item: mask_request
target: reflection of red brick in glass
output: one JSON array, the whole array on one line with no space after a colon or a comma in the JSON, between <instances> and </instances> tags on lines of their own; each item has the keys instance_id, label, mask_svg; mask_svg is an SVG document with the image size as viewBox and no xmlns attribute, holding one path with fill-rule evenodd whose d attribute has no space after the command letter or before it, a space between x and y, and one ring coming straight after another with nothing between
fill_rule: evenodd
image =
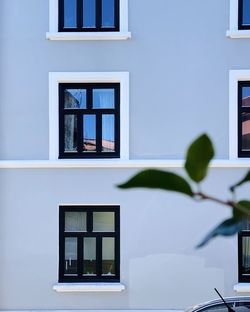
<instances>
[{"instance_id":1,"label":"reflection of red brick in glass","mask_svg":"<svg viewBox=\"0 0 250 312\"><path fill-rule=\"evenodd\" d=\"M84 143L83 148L84 151L96 151L96 141L94 140L88 139L84 139Z\"/></svg>"},{"instance_id":2,"label":"reflection of red brick in glass","mask_svg":"<svg viewBox=\"0 0 250 312\"><path fill-rule=\"evenodd\" d=\"M242 149L245 150L250 150L250 114L248 113L243 113L242 116Z\"/></svg>"},{"instance_id":3,"label":"reflection of red brick in glass","mask_svg":"<svg viewBox=\"0 0 250 312\"><path fill-rule=\"evenodd\" d=\"M242 100L242 107L250 107L250 96L248 96L244 98Z\"/></svg>"},{"instance_id":4,"label":"reflection of red brick in glass","mask_svg":"<svg viewBox=\"0 0 250 312\"><path fill-rule=\"evenodd\" d=\"M114 141L104 140L102 140L102 151L107 152L113 152L115 149L115 145Z\"/></svg>"}]
</instances>

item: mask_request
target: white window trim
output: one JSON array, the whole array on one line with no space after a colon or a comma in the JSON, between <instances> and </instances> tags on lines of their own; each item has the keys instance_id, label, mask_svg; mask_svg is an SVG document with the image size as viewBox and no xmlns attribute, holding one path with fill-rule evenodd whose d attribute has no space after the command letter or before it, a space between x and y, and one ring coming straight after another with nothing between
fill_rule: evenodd
<instances>
[{"instance_id":1,"label":"white window trim","mask_svg":"<svg viewBox=\"0 0 250 312\"><path fill-rule=\"evenodd\" d=\"M46 33L46 39L53 40L125 40L131 38L131 34L128 30L128 0L120 0L120 32L58 32L58 0L49 0L49 32Z\"/></svg>"},{"instance_id":2,"label":"white window trim","mask_svg":"<svg viewBox=\"0 0 250 312\"><path fill-rule=\"evenodd\" d=\"M238 81L250 81L250 70L230 70L229 77L229 159L232 160L243 159L239 157L238 156ZM249 158L245 158L246 161Z\"/></svg>"},{"instance_id":3,"label":"white window trim","mask_svg":"<svg viewBox=\"0 0 250 312\"><path fill-rule=\"evenodd\" d=\"M86 83L90 82L111 83L116 82L120 83L120 159L113 159L117 162L119 160L129 160L129 72L56 72L50 72L49 75L49 160L58 160L59 152L59 83ZM104 163L107 160L103 159L98 161Z\"/></svg>"},{"instance_id":4,"label":"white window trim","mask_svg":"<svg viewBox=\"0 0 250 312\"><path fill-rule=\"evenodd\" d=\"M230 27L226 34L228 37L238 39L250 38L250 30L239 30L238 27L238 0L230 0Z\"/></svg>"},{"instance_id":5,"label":"white window trim","mask_svg":"<svg viewBox=\"0 0 250 312\"><path fill-rule=\"evenodd\" d=\"M58 292L120 292L124 290L125 290L125 286L123 284L119 283L59 283L54 285L53 286L53 290L57 291Z\"/></svg>"}]
</instances>

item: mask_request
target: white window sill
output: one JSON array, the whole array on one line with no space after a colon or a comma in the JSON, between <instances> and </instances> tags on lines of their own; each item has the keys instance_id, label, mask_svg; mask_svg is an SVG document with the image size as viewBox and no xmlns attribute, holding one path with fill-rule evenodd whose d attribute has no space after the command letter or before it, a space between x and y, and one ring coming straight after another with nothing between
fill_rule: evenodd
<instances>
[{"instance_id":1,"label":"white window sill","mask_svg":"<svg viewBox=\"0 0 250 312\"><path fill-rule=\"evenodd\" d=\"M118 283L60 283L53 285L53 290L57 291L58 292L119 292L123 291L125 288L124 284Z\"/></svg>"},{"instance_id":2,"label":"white window sill","mask_svg":"<svg viewBox=\"0 0 250 312\"><path fill-rule=\"evenodd\" d=\"M46 35L46 39L51 40L126 40L130 38L131 38L131 32L81 32L47 32Z\"/></svg>"},{"instance_id":3,"label":"white window sill","mask_svg":"<svg viewBox=\"0 0 250 312\"><path fill-rule=\"evenodd\" d=\"M250 30L228 30L226 34L227 36L228 37L234 39L243 39L250 38Z\"/></svg>"},{"instance_id":4,"label":"white window sill","mask_svg":"<svg viewBox=\"0 0 250 312\"><path fill-rule=\"evenodd\" d=\"M239 283L235 285L234 286L234 291L238 292L239 293L243 293L250 292L250 283Z\"/></svg>"}]
</instances>

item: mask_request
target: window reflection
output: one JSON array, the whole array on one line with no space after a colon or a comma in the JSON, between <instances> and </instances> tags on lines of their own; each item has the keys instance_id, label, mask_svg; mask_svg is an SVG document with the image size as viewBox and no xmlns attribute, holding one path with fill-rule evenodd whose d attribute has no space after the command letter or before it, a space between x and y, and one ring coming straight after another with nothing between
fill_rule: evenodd
<instances>
[{"instance_id":1,"label":"window reflection","mask_svg":"<svg viewBox=\"0 0 250 312\"><path fill-rule=\"evenodd\" d=\"M249 275L250 273L250 237L242 237L242 260L243 274L245 274Z\"/></svg>"},{"instance_id":2,"label":"window reflection","mask_svg":"<svg viewBox=\"0 0 250 312\"><path fill-rule=\"evenodd\" d=\"M77 9L77 0L64 0L64 27L67 28L76 28L77 26L77 13L76 15Z\"/></svg>"},{"instance_id":3,"label":"window reflection","mask_svg":"<svg viewBox=\"0 0 250 312\"><path fill-rule=\"evenodd\" d=\"M107 238L103 238L102 243L103 241L102 252L102 275L114 275L115 273L115 239L110 237L105 237Z\"/></svg>"},{"instance_id":4,"label":"window reflection","mask_svg":"<svg viewBox=\"0 0 250 312\"><path fill-rule=\"evenodd\" d=\"M242 150L250 150L250 113L242 113Z\"/></svg>"},{"instance_id":5,"label":"window reflection","mask_svg":"<svg viewBox=\"0 0 250 312\"><path fill-rule=\"evenodd\" d=\"M102 0L102 27L105 28L113 28L115 25L115 0Z\"/></svg>"},{"instance_id":6,"label":"window reflection","mask_svg":"<svg viewBox=\"0 0 250 312\"><path fill-rule=\"evenodd\" d=\"M78 109L80 108L85 109L86 107L86 90L84 89L65 89L64 94L64 108L74 109L74 108Z\"/></svg>"},{"instance_id":7,"label":"window reflection","mask_svg":"<svg viewBox=\"0 0 250 312\"><path fill-rule=\"evenodd\" d=\"M244 86L243 88L242 86L242 107L250 107L250 87L248 87Z\"/></svg>"},{"instance_id":8,"label":"window reflection","mask_svg":"<svg viewBox=\"0 0 250 312\"><path fill-rule=\"evenodd\" d=\"M114 216L114 212L93 212L93 231L96 232L114 232L115 228Z\"/></svg>"},{"instance_id":9,"label":"window reflection","mask_svg":"<svg viewBox=\"0 0 250 312\"><path fill-rule=\"evenodd\" d=\"M77 150L77 116L73 115L65 115L64 118L64 151L67 152L76 152Z\"/></svg>"},{"instance_id":10,"label":"window reflection","mask_svg":"<svg viewBox=\"0 0 250 312\"><path fill-rule=\"evenodd\" d=\"M114 115L110 115L112 114L108 115L103 115L102 118L102 151L105 152L114 152L115 150L115 138L114 140L115 134L115 127L114 123L115 123Z\"/></svg>"},{"instance_id":11,"label":"window reflection","mask_svg":"<svg viewBox=\"0 0 250 312\"><path fill-rule=\"evenodd\" d=\"M96 151L96 116L94 115L84 115L83 118L83 127L84 131L83 136L83 148L84 152Z\"/></svg>"},{"instance_id":12,"label":"window reflection","mask_svg":"<svg viewBox=\"0 0 250 312\"><path fill-rule=\"evenodd\" d=\"M93 108L105 108L110 109L115 107L114 94L114 89L93 89Z\"/></svg>"},{"instance_id":13,"label":"window reflection","mask_svg":"<svg viewBox=\"0 0 250 312\"><path fill-rule=\"evenodd\" d=\"M84 275L95 276L96 274L96 238L92 237L87 237L85 238L84 239L84 246L83 250L84 257L84 261L83 266L84 264L84 269L83 271Z\"/></svg>"},{"instance_id":14,"label":"window reflection","mask_svg":"<svg viewBox=\"0 0 250 312\"><path fill-rule=\"evenodd\" d=\"M82 232L86 231L87 228L86 223L86 219L87 215L86 212L78 212L74 211L72 212L65 212L65 232Z\"/></svg>"},{"instance_id":15,"label":"window reflection","mask_svg":"<svg viewBox=\"0 0 250 312\"><path fill-rule=\"evenodd\" d=\"M96 0L83 0L83 27L86 28L95 28L96 26Z\"/></svg>"},{"instance_id":16,"label":"window reflection","mask_svg":"<svg viewBox=\"0 0 250 312\"><path fill-rule=\"evenodd\" d=\"M68 237L66 238L65 239L65 257L64 270L66 275L76 275L77 273L77 238L72 237Z\"/></svg>"},{"instance_id":17,"label":"window reflection","mask_svg":"<svg viewBox=\"0 0 250 312\"><path fill-rule=\"evenodd\" d=\"M250 25L250 0L241 0L243 1L242 5L243 7L242 22L243 25Z\"/></svg>"}]
</instances>

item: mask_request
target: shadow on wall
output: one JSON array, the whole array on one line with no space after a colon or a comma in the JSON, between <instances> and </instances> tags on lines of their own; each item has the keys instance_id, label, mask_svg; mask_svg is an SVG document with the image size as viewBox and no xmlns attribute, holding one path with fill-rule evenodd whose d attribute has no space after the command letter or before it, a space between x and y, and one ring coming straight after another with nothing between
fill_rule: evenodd
<instances>
[{"instance_id":1,"label":"shadow on wall","mask_svg":"<svg viewBox=\"0 0 250 312\"><path fill-rule=\"evenodd\" d=\"M205 262L202 258L198 257L174 254L158 254L141 258L137 258L130 261L129 269L130 273L129 284L129 304L131 309L183 309L197 303L207 301L215 298L214 287L218 288L223 295L224 291L224 272L222 269L205 267Z\"/></svg>"}]
</instances>

